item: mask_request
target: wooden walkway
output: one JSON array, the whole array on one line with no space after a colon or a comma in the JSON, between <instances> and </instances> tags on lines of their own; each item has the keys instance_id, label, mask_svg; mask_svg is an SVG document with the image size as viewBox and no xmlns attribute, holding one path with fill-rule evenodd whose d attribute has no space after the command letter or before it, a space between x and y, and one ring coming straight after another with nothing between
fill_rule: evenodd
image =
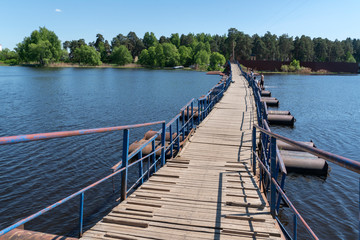
<instances>
[{"instance_id":1,"label":"wooden walkway","mask_svg":"<svg viewBox=\"0 0 360 240\"><path fill-rule=\"evenodd\" d=\"M260 192L255 179L252 175L250 162L251 156L251 137L252 125L256 117L251 91L247 86L246 80L240 76L240 71L236 65L232 65L234 81L222 99L198 128L178 157L172 159L129 197L115 208L97 224L83 234L83 239L228 239L282 239L281 233L270 214L270 210Z\"/></svg>"}]
</instances>

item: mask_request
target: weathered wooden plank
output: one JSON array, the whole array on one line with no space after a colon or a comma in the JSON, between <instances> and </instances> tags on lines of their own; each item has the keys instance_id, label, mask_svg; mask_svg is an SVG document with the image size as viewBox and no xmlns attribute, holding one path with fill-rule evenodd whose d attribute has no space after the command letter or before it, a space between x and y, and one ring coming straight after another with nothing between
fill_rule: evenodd
<instances>
[{"instance_id":1,"label":"weathered wooden plank","mask_svg":"<svg viewBox=\"0 0 360 240\"><path fill-rule=\"evenodd\" d=\"M234 68L233 76L234 82L221 100L207 117L197 128L195 133L177 157L172 159L129 197L115 208L97 224L84 234L84 239L225 239L281 239L281 234L269 212L269 208L258 187L251 168L252 125L256 118L255 107L252 92L247 88L246 81L239 75L239 69Z\"/></svg>"}]
</instances>

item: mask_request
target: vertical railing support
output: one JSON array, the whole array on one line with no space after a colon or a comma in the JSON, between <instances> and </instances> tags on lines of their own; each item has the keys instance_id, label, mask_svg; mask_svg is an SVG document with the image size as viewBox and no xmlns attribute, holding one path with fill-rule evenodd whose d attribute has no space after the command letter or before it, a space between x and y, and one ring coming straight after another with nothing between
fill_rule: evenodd
<instances>
[{"instance_id":1,"label":"vertical railing support","mask_svg":"<svg viewBox=\"0 0 360 240\"><path fill-rule=\"evenodd\" d=\"M180 137L179 132L180 134L179 129L179 118L177 118L176 121L176 129L177 143L177 152L181 151L180 150Z\"/></svg>"},{"instance_id":2,"label":"vertical railing support","mask_svg":"<svg viewBox=\"0 0 360 240\"><path fill-rule=\"evenodd\" d=\"M144 174L143 167L143 160L141 160L139 163L139 175L141 178L141 183L142 185L144 181L143 174ZM142 154L142 150L141 149L138 153L138 159L142 159L143 156Z\"/></svg>"},{"instance_id":3,"label":"vertical railing support","mask_svg":"<svg viewBox=\"0 0 360 240\"><path fill-rule=\"evenodd\" d=\"M161 166L164 166L165 164L165 144L166 132L166 128L165 123L166 122L162 123L162 128L161 143L162 148L161 151Z\"/></svg>"},{"instance_id":4,"label":"vertical railing support","mask_svg":"<svg viewBox=\"0 0 360 240\"><path fill-rule=\"evenodd\" d=\"M170 142L169 141L170 144L170 155L172 159L173 155L173 142L172 131L172 127L170 124L169 128L170 140L169 138Z\"/></svg>"},{"instance_id":5,"label":"vertical railing support","mask_svg":"<svg viewBox=\"0 0 360 240\"><path fill-rule=\"evenodd\" d=\"M154 165L153 170L154 168L153 172L155 173L157 171L156 160L156 154L155 149L156 151L155 144L155 140L153 140L152 143L152 149L153 155L151 157L153 161L152 162Z\"/></svg>"},{"instance_id":6,"label":"vertical railing support","mask_svg":"<svg viewBox=\"0 0 360 240\"><path fill-rule=\"evenodd\" d=\"M185 139L185 108L182 112L182 131L183 139Z\"/></svg>"},{"instance_id":7,"label":"vertical railing support","mask_svg":"<svg viewBox=\"0 0 360 240\"><path fill-rule=\"evenodd\" d=\"M255 177L256 175L256 154L255 156L256 150L256 128L257 127L253 126L252 137L252 161L253 173Z\"/></svg>"},{"instance_id":8,"label":"vertical railing support","mask_svg":"<svg viewBox=\"0 0 360 240\"><path fill-rule=\"evenodd\" d=\"M192 100L191 105L191 129L195 128L194 127L194 105Z\"/></svg>"},{"instance_id":9,"label":"vertical railing support","mask_svg":"<svg viewBox=\"0 0 360 240\"><path fill-rule=\"evenodd\" d=\"M199 126L200 122L200 102L198 99L198 114L197 123Z\"/></svg>"},{"instance_id":10,"label":"vertical railing support","mask_svg":"<svg viewBox=\"0 0 360 240\"><path fill-rule=\"evenodd\" d=\"M270 149L270 161L271 159L270 166L270 174L271 172L270 181L270 210L273 217L275 217L275 213L276 197L276 188L274 183L272 180L276 174L276 138L272 137L271 136Z\"/></svg>"},{"instance_id":11,"label":"vertical railing support","mask_svg":"<svg viewBox=\"0 0 360 240\"><path fill-rule=\"evenodd\" d=\"M83 230L83 220L84 204L84 192L82 192L80 196L80 209L79 224L79 238L83 237L82 236Z\"/></svg>"},{"instance_id":12,"label":"vertical railing support","mask_svg":"<svg viewBox=\"0 0 360 240\"><path fill-rule=\"evenodd\" d=\"M125 169L121 174L121 201L125 200L127 196L127 187L128 169L128 160L129 142L129 129L125 129L123 135L123 144L122 163L122 168L125 167Z\"/></svg>"},{"instance_id":13,"label":"vertical railing support","mask_svg":"<svg viewBox=\"0 0 360 240\"><path fill-rule=\"evenodd\" d=\"M294 220L293 218L294 224L294 233L293 240L297 240L297 216L298 215L294 214Z\"/></svg>"},{"instance_id":14,"label":"vertical railing support","mask_svg":"<svg viewBox=\"0 0 360 240\"><path fill-rule=\"evenodd\" d=\"M187 136L189 134L190 130L190 123L189 118L190 120L189 113L189 106L186 107L187 113L187 119L186 120L187 124L186 122L187 128Z\"/></svg>"}]
</instances>

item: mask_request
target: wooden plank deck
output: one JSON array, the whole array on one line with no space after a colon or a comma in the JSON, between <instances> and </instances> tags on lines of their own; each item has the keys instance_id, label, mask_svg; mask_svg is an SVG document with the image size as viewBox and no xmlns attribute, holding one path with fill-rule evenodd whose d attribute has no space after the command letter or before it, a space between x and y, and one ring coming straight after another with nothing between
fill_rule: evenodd
<instances>
[{"instance_id":1,"label":"wooden plank deck","mask_svg":"<svg viewBox=\"0 0 360 240\"><path fill-rule=\"evenodd\" d=\"M172 159L129 197L115 208L97 224L83 234L83 239L230 239L282 239L281 233L270 214L270 210L259 190L255 179L252 174L250 162L251 156L251 135L252 125L256 115L251 92L244 78L239 76L240 71L236 65L232 65L234 81L222 99L203 122L198 127L195 133L178 156Z\"/></svg>"}]
</instances>

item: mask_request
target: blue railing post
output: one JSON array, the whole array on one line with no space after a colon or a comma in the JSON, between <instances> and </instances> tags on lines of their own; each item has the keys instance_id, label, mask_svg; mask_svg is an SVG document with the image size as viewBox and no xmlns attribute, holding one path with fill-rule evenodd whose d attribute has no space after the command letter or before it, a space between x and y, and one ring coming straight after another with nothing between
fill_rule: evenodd
<instances>
[{"instance_id":1,"label":"blue railing post","mask_svg":"<svg viewBox=\"0 0 360 240\"><path fill-rule=\"evenodd\" d=\"M155 173L157 171L156 160L156 154L155 150L156 150L155 144L155 140L153 140L152 143L152 149L153 155L151 157L153 160L154 168L153 172Z\"/></svg>"},{"instance_id":2,"label":"blue railing post","mask_svg":"<svg viewBox=\"0 0 360 240\"><path fill-rule=\"evenodd\" d=\"M166 128L165 123L166 122L162 123L162 128L161 143L162 148L161 151L161 166L164 166L165 164L165 144L166 132Z\"/></svg>"},{"instance_id":3,"label":"blue railing post","mask_svg":"<svg viewBox=\"0 0 360 240\"><path fill-rule=\"evenodd\" d=\"M179 118L177 118L176 121L176 132L177 136L176 134L177 138L177 152L181 151L180 150L180 142L179 127Z\"/></svg>"},{"instance_id":4,"label":"blue railing post","mask_svg":"<svg viewBox=\"0 0 360 240\"><path fill-rule=\"evenodd\" d=\"M144 181L143 176L144 172L143 174L143 160L141 160L139 163L139 175L141 178L141 183L142 185ZM140 150L138 154L138 159L142 159L143 156L142 154L142 150Z\"/></svg>"},{"instance_id":5,"label":"blue railing post","mask_svg":"<svg viewBox=\"0 0 360 240\"><path fill-rule=\"evenodd\" d=\"M83 229L83 220L84 204L84 192L82 192L80 196L80 210L79 225L79 237L82 237Z\"/></svg>"},{"instance_id":6,"label":"blue railing post","mask_svg":"<svg viewBox=\"0 0 360 240\"><path fill-rule=\"evenodd\" d=\"M148 168L147 173L147 180L149 180L150 176L151 160L150 162L151 157L150 156L147 158L148 162L147 160L148 165L147 163L147 170Z\"/></svg>"},{"instance_id":7,"label":"blue railing post","mask_svg":"<svg viewBox=\"0 0 360 240\"><path fill-rule=\"evenodd\" d=\"M122 173L121 188L121 201L125 200L127 196L127 187L128 169L128 160L129 142L129 129L125 129L123 135L123 144L122 163L122 168L125 167L125 169Z\"/></svg>"},{"instance_id":8,"label":"blue railing post","mask_svg":"<svg viewBox=\"0 0 360 240\"><path fill-rule=\"evenodd\" d=\"M199 126L200 122L200 102L198 99L198 114L197 123Z\"/></svg>"},{"instance_id":9,"label":"blue railing post","mask_svg":"<svg viewBox=\"0 0 360 240\"><path fill-rule=\"evenodd\" d=\"M183 139L185 139L185 108L182 112L182 131Z\"/></svg>"},{"instance_id":10,"label":"blue railing post","mask_svg":"<svg viewBox=\"0 0 360 240\"><path fill-rule=\"evenodd\" d=\"M270 161L271 159L270 166L270 174L271 172L270 181L270 208L272 216L275 217L275 213L276 197L276 187L272 180L272 179L276 174L276 138L272 137L271 136L270 149Z\"/></svg>"},{"instance_id":11,"label":"blue railing post","mask_svg":"<svg viewBox=\"0 0 360 240\"><path fill-rule=\"evenodd\" d=\"M189 118L190 120L189 113L189 106L186 107L187 111L187 119L186 120L187 124L186 122L187 128L187 136L189 134L190 130L190 123Z\"/></svg>"},{"instance_id":12,"label":"blue railing post","mask_svg":"<svg viewBox=\"0 0 360 240\"><path fill-rule=\"evenodd\" d=\"M169 140L170 146L170 155L172 159L173 155L173 144L172 131L172 127L170 124L169 128L170 140L169 138L170 142Z\"/></svg>"},{"instance_id":13,"label":"blue railing post","mask_svg":"<svg viewBox=\"0 0 360 240\"><path fill-rule=\"evenodd\" d=\"M256 150L256 130L255 126L253 126L252 137L252 157L253 162L252 160L253 173L255 177L256 175L256 154L255 156Z\"/></svg>"},{"instance_id":14,"label":"blue railing post","mask_svg":"<svg viewBox=\"0 0 360 240\"><path fill-rule=\"evenodd\" d=\"M191 117L192 115L191 124L191 129L195 128L194 127L194 105L192 100L191 105Z\"/></svg>"},{"instance_id":15,"label":"blue railing post","mask_svg":"<svg viewBox=\"0 0 360 240\"><path fill-rule=\"evenodd\" d=\"M293 240L297 240L297 216L298 215L294 214L294 220L293 218L294 224L294 233Z\"/></svg>"}]
</instances>

